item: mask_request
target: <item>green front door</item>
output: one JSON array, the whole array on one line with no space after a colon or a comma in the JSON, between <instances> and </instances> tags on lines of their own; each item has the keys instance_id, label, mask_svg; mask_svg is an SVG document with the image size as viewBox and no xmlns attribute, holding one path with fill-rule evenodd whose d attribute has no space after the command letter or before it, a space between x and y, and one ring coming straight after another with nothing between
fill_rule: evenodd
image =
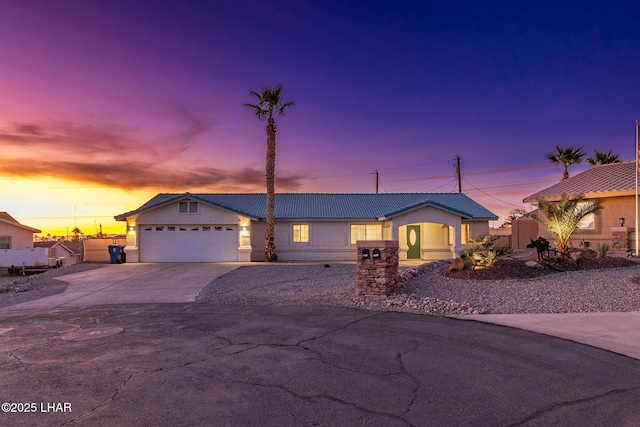
<instances>
[{"instance_id":1,"label":"green front door","mask_svg":"<svg viewBox=\"0 0 640 427\"><path fill-rule=\"evenodd\" d=\"M421 259L421 253L420 246L421 248L420 237L420 225L408 225L407 228L407 245L408 243L407 259Z\"/></svg>"}]
</instances>

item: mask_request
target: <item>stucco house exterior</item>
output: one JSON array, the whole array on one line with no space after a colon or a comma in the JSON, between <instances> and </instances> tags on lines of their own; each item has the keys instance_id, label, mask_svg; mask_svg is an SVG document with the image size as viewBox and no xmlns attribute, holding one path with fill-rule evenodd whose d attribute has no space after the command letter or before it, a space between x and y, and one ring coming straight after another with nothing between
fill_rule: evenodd
<instances>
[{"instance_id":1,"label":"stucco house exterior","mask_svg":"<svg viewBox=\"0 0 640 427\"><path fill-rule=\"evenodd\" d=\"M533 203L539 197L552 201L558 201L563 194L573 195L584 194L586 199L600 199L603 208L600 212L585 219L572 236L572 247L586 246L591 247L598 243L606 243L611 245L611 249L615 251L627 251L635 246L634 228L635 222L636 163L633 161L596 166L527 197L522 200L526 203ZM521 225L525 224L526 228L536 230L537 234L551 240L550 234L540 224L533 225L532 220L523 219ZM527 243L529 237L518 239ZM516 232L517 225L514 229L514 237Z\"/></svg>"},{"instance_id":2,"label":"stucco house exterior","mask_svg":"<svg viewBox=\"0 0 640 427\"><path fill-rule=\"evenodd\" d=\"M29 249L33 248L33 234L41 233L41 230L26 226L21 224L6 212L0 212L0 249Z\"/></svg>"},{"instance_id":3,"label":"stucco house exterior","mask_svg":"<svg viewBox=\"0 0 640 427\"><path fill-rule=\"evenodd\" d=\"M78 241L77 242L60 240L50 241L34 242L34 248L45 248L47 251L47 256L49 259L53 259L60 262L62 266L67 266L76 264L82 261L82 253L81 255L82 242Z\"/></svg>"},{"instance_id":4,"label":"stucco house exterior","mask_svg":"<svg viewBox=\"0 0 640 427\"><path fill-rule=\"evenodd\" d=\"M460 193L329 194L308 193L277 193L276 198L276 212L275 239L279 261L355 261L357 240L399 240L402 259L436 260L453 258L464 248L469 236L475 236L489 232L489 220L497 220L497 216L464 194ZM158 194L138 209L115 216L116 220L126 222L127 235L126 262L211 262L262 261L264 257L265 215L266 194L198 194L184 193L180 194Z\"/></svg>"}]
</instances>

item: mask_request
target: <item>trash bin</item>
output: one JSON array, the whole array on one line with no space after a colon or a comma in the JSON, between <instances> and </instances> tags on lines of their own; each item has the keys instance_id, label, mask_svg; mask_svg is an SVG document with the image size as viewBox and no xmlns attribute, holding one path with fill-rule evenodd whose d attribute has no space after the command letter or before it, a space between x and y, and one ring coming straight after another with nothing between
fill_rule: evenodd
<instances>
[{"instance_id":1,"label":"trash bin","mask_svg":"<svg viewBox=\"0 0 640 427\"><path fill-rule=\"evenodd\" d=\"M110 264L120 264L126 262L126 254L124 253L124 249L125 245L110 245L108 246L110 257Z\"/></svg>"}]
</instances>

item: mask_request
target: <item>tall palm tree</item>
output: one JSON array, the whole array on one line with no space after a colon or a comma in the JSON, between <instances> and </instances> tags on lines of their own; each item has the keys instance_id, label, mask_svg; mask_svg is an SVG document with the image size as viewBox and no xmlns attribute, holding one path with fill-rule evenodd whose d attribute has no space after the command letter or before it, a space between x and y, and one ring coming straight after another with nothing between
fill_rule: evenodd
<instances>
[{"instance_id":1,"label":"tall palm tree","mask_svg":"<svg viewBox=\"0 0 640 427\"><path fill-rule=\"evenodd\" d=\"M571 146L561 147L556 144L556 152L553 152L546 155L546 158L554 163L561 163L564 168L562 180L563 181L569 178L568 170L568 166L575 164L580 163L585 154L580 147L575 147Z\"/></svg>"},{"instance_id":2,"label":"tall palm tree","mask_svg":"<svg viewBox=\"0 0 640 427\"><path fill-rule=\"evenodd\" d=\"M244 105L252 110L259 120L266 120L267 151L266 154L266 188L267 192L266 209L265 259L268 262L272 262L277 261L276 249L274 236L275 222L275 165L276 143L276 133L277 129L274 117L274 112L283 117L286 109L294 105L294 102L284 102L282 98L282 84L275 87L264 86L259 93L251 90L250 95L255 98L255 104L248 103Z\"/></svg>"},{"instance_id":3,"label":"tall palm tree","mask_svg":"<svg viewBox=\"0 0 640 427\"><path fill-rule=\"evenodd\" d=\"M567 252L569 248L571 235L578 227L580 221L588 215L597 213L603 208L599 199L585 200L584 195L580 194L572 198L566 194L562 194L560 201L555 202L546 200L542 198L537 198L535 204L538 209L538 213L531 215L534 219L543 225L556 239L556 246L559 251L563 252ZM539 216L541 212L543 216Z\"/></svg>"},{"instance_id":4,"label":"tall palm tree","mask_svg":"<svg viewBox=\"0 0 640 427\"><path fill-rule=\"evenodd\" d=\"M598 150L594 150L595 152L595 157L590 157L586 159L588 163L594 166L597 165L602 165L616 163L620 163L620 156L616 154L616 155L612 154L612 148L610 151L604 152Z\"/></svg>"}]
</instances>

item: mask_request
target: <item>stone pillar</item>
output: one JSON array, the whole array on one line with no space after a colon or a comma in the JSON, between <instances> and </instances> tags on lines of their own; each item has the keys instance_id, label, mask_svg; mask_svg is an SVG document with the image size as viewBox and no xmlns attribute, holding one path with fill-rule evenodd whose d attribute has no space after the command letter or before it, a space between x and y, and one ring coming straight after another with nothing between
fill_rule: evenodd
<instances>
[{"instance_id":1,"label":"stone pillar","mask_svg":"<svg viewBox=\"0 0 640 427\"><path fill-rule=\"evenodd\" d=\"M611 227L612 236L611 241L612 242L611 247L611 251L619 251L626 252L630 250L629 239L630 233L635 229L628 227Z\"/></svg>"},{"instance_id":2,"label":"stone pillar","mask_svg":"<svg viewBox=\"0 0 640 427\"><path fill-rule=\"evenodd\" d=\"M399 282L398 270L399 258L399 242L396 240L391 241L385 240L377 240L375 241L357 241L357 290L359 295L388 295L397 289Z\"/></svg>"}]
</instances>

